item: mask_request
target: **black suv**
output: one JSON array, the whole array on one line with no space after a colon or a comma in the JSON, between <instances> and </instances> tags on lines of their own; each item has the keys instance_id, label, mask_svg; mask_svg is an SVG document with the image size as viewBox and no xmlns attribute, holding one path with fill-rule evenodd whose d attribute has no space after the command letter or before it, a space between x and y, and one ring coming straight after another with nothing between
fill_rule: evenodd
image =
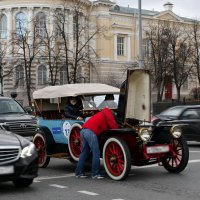
<instances>
[{"instance_id":1,"label":"black suv","mask_svg":"<svg viewBox=\"0 0 200 200\"><path fill-rule=\"evenodd\" d=\"M37 130L37 121L36 117L27 113L24 109L17 101L12 98L0 96L0 126L1 128L12 132L28 138L31 139L36 134Z\"/></svg>"},{"instance_id":2,"label":"black suv","mask_svg":"<svg viewBox=\"0 0 200 200\"><path fill-rule=\"evenodd\" d=\"M152 121L153 125L158 126L166 125L168 124L172 125L173 124L177 124L182 126L182 128L181 128L185 136L188 141L196 141L200 142L200 105L180 105L182 106L177 106L171 107L158 114L153 117L151 121Z\"/></svg>"}]
</instances>

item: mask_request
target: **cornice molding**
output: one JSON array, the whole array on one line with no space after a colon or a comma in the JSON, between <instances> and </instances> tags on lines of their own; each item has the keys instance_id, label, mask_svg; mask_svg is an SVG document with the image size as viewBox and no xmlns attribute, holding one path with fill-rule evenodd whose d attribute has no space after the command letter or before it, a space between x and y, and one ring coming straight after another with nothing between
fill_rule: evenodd
<instances>
[{"instance_id":1,"label":"cornice molding","mask_svg":"<svg viewBox=\"0 0 200 200\"><path fill-rule=\"evenodd\" d=\"M115 3L110 1L111 0L98 0L93 2L93 6L104 6L111 7L115 5Z\"/></svg>"}]
</instances>

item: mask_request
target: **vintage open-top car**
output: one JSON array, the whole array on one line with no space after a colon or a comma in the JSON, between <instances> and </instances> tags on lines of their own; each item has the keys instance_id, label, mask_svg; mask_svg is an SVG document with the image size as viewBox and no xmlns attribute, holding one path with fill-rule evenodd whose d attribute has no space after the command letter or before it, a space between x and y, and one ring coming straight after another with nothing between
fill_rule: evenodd
<instances>
[{"instance_id":1,"label":"vintage open-top car","mask_svg":"<svg viewBox=\"0 0 200 200\"><path fill-rule=\"evenodd\" d=\"M102 109L98 107L99 102L95 104L95 100L100 101L95 95L115 94L119 93L118 104L117 108L111 108L117 113L117 121L119 125L119 129L110 130L105 132L98 137L101 155L105 169L109 177L115 180L123 180L128 176L131 165L138 166L148 165L157 163L164 166L165 169L173 173L178 173L184 170L187 165L189 157L189 152L186 140L181 133L181 126L173 125L154 127L149 123L150 117L150 80L149 71L141 69L127 70L127 78L122 84L120 90L111 86L100 84L72 84L73 89L70 91L70 85L58 86L51 86L37 91L32 94L35 101L36 109L36 113L40 115L38 122L40 129L40 133L34 136L34 142L39 151L39 163L40 167L46 167L51 156L66 157L73 161L78 161L81 150L81 141L80 132L82 124L92 115ZM62 115L65 99L69 96L78 96L82 99L83 107L82 112L86 115L85 119L81 121L77 120L63 119Z\"/></svg>"}]
</instances>

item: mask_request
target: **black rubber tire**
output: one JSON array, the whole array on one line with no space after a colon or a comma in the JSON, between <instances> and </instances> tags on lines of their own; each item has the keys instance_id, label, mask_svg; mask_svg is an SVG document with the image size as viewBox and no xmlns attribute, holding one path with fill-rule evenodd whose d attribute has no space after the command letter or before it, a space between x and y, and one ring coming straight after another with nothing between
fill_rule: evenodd
<instances>
[{"instance_id":1,"label":"black rubber tire","mask_svg":"<svg viewBox=\"0 0 200 200\"><path fill-rule=\"evenodd\" d=\"M125 141L120 138L116 137L110 137L105 143L103 147L103 161L105 169L109 177L114 180L121 181L119 180L124 180L129 174L131 167L131 156L129 148ZM112 159L111 155L109 160L108 155L106 155L107 151L109 151L109 150L111 143L115 144L120 152L118 152L122 155L119 155L121 159L121 157L122 157L124 165L122 167L122 165L119 160L120 159L116 159L116 162L118 163L112 164ZM119 175L115 175L113 170L114 170L115 166L114 166L115 164L120 166L123 170L121 171ZM114 153L113 152L113 157L115 157ZM111 153L110 151L109 153Z\"/></svg>"},{"instance_id":2,"label":"black rubber tire","mask_svg":"<svg viewBox=\"0 0 200 200\"><path fill-rule=\"evenodd\" d=\"M39 133L38 132L35 136L34 135L33 142L38 150L38 157L39 155L38 163L38 167L42 168L46 168L48 165L50 161L50 157L48 157L46 147L46 141L43 135ZM40 153L40 149L38 149L37 138L38 140L38 138L43 141L44 145L44 155L45 153L44 157L43 162L40 162L41 158L40 159L41 154Z\"/></svg>"},{"instance_id":3,"label":"black rubber tire","mask_svg":"<svg viewBox=\"0 0 200 200\"><path fill-rule=\"evenodd\" d=\"M173 149L177 154L177 157L172 157L172 155L169 155L165 157L162 159L162 163L165 169L170 172L173 173L179 173L183 171L186 167L188 163L189 157L189 150L187 142L184 136L179 137L181 138L176 139L172 139L172 143L174 144Z\"/></svg>"},{"instance_id":4,"label":"black rubber tire","mask_svg":"<svg viewBox=\"0 0 200 200\"><path fill-rule=\"evenodd\" d=\"M20 179L13 180L13 185L14 183L15 187L26 187L30 186L33 182L33 179L29 179L19 178Z\"/></svg>"}]
</instances>

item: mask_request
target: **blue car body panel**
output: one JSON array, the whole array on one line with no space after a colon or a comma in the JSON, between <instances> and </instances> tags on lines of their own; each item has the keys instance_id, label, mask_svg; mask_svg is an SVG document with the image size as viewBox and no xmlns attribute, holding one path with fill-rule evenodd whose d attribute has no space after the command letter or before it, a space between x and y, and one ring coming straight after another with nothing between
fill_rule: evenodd
<instances>
[{"instance_id":1,"label":"blue car body panel","mask_svg":"<svg viewBox=\"0 0 200 200\"><path fill-rule=\"evenodd\" d=\"M40 118L38 120L38 125L41 127L47 127L50 131L52 135L55 142L57 143L68 144L68 136L70 132L71 128L73 124L78 123L80 124L84 122L83 121L77 120L51 120Z\"/></svg>"}]
</instances>

